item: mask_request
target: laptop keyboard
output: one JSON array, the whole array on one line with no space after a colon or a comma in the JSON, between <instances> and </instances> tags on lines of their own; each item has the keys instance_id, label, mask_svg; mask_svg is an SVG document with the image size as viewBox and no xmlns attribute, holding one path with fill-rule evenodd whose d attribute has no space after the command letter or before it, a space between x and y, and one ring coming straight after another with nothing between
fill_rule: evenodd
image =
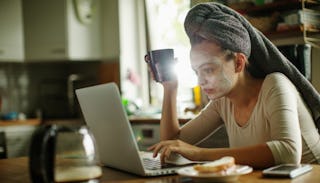
<instances>
[{"instance_id":1,"label":"laptop keyboard","mask_svg":"<svg viewBox=\"0 0 320 183\"><path fill-rule=\"evenodd\" d=\"M154 170L161 169L165 168L176 167L176 165L166 163L162 164L161 163L160 159L156 158L158 159L150 158L142 158L142 161L145 168L149 170Z\"/></svg>"},{"instance_id":2,"label":"laptop keyboard","mask_svg":"<svg viewBox=\"0 0 320 183\"><path fill-rule=\"evenodd\" d=\"M142 161L145 168L151 170L161 169L161 163L159 159L153 159L147 158L143 158Z\"/></svg>"}]
</instances>

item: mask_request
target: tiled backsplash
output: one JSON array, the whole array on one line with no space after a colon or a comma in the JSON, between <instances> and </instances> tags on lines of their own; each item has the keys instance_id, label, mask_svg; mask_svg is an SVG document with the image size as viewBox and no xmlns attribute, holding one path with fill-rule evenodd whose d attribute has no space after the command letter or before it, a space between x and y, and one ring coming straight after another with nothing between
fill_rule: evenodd
<instances>
[{"instance_id":1,"label":"tiled backsplash","mask_svg":"<svg viewBox=\"0 0 320 183\"><path fill-rule=\"evenodd\" d=\"M79 62L65 61L67 62L33 63L0 63L0 92L2 100L1 114L5 114L9 112L14 112L23 113L30 117L35 116L37 110L42 112L44 118L61 118L70 117L73 115L78 115L76 109L71 109L69 105L73 105L70 96L68 98L68 87L71 83L75 89L76 88L97 84L99 81L99 69L102 62Z\"/></svg>"}]
</instances>

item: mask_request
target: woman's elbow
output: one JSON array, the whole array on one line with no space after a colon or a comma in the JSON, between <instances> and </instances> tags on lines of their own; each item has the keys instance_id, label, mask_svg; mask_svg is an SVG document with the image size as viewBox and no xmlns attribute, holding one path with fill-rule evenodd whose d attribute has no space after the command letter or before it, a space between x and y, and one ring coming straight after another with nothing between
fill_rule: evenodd
<instances>
[{"instance_id":1,"label":"woman's elbow","mask_svg":"<svg viewBox=\"0 0 320 183\"><path fill-rule=\"evenodd\" d=\"M301 148L300 148L296 146L292 146L288 148L285 149L287 149L287 153L285 153L283 157L280 161L281 161L280 164L299 164L301 161L302 152Z\"/></svg>"},{"instance_id":2,"label":"woman's elbow","mask_svg":"<svg viewBox=\"0 0 320 183\"><path fill-rule=\"evenodd\" d=\"M282 164L286 164L284 163L291 164L299 164L301 161L301 154L299 153L290 153L292 154L288 154L284 160L284 161L280 163Z\"/></svg>"}]
</instances>

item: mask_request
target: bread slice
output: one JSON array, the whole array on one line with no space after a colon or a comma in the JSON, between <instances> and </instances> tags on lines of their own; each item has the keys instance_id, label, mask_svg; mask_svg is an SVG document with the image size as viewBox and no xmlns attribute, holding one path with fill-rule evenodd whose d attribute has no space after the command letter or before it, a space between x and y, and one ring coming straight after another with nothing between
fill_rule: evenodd
<instances>
[{"instance_id":1,"label":"bread slice","mask_svg":"<svg viewBox=\"0 0 320 183\"><path fill-rule=\"evenodd\" d=\"M212 162L206 163L199 165L195 165L193 168L200 173L214 173L227 170L229 168L234 166L235 164L235 160L234 158L230 156L225 156L227 157L223 157L220 159L216 160Z\"/></svg>"}]
</instances>

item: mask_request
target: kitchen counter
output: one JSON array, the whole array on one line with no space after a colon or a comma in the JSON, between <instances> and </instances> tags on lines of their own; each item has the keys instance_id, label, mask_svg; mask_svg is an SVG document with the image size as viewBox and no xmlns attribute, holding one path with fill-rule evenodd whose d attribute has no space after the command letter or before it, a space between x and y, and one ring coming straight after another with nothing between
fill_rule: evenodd
<instances>
[{"instance_id":1,"label":"kitchen counter","mask_svg":"<svg viewBox=\"0 0 320 183\"><path fill-rule=\"evenodd\" d=\"M19 120L0 120L0 127L13 126L29 125L40 125L41 123L41 119L35 118L31 118L33 119Z\"/></svg>"},{"instance_id":2,"label":"kitchen counter","mask_svg":"<svg viewBox=\"0 0 320 183\"><path fill-rule=\"evenodd\" d=\"M72 124L79 125L84 124L84 123L83 119L79 118L62 118L60 119L48 119L44 120L44 124L51 124L64 125L68 125Z\"/></svg>"},{"instance_id":3,"label":"kitchen counter","mask_svg":"<svg viewBox=\"0 0 320 183\"><path fill-rule=\"evenodd\" d=\"M2 142L0 145L1 153L0 153L2 157L7 157L7 158L24 156L28 154L29 146L30 141L33 133L42 122L42 120L37 118L33 118L35 119L17 120L0 120L0 127L1 139L0 141Z\"/></svg>"},{"instance_id":4,"label":"kitchen counter","mask_svg":"<svg viewBox=\"0 0 320 183\"><path fill-rule=\"evenodd\" d=\"M129 116L129 121L133 124L159 124L160 122L161 117L159 116ZM189 121L189 120L193 118L192 116L182 116L178 119L180 123L180 124L184 124Z\"/></svg>"}]
</instances>

